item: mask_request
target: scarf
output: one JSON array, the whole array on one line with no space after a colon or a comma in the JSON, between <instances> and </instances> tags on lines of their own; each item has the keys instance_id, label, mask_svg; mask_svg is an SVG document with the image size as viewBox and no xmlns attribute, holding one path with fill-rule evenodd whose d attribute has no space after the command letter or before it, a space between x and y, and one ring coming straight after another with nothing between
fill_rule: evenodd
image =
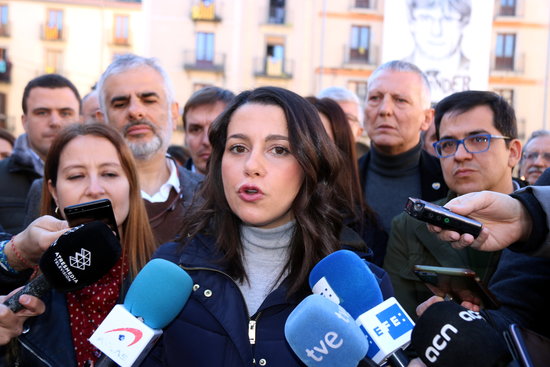
<instances>
[{"instance_id":1,"label":"scarf","mask_svg":"<svg viewBox=\"0 0 550 367\"><path fill-rule=\"evenodd\" d=\"M78 367L89 365L89 361L96 361L101 354L88 340L107 315L116 304L119 297L123 277L127 276L128 270L128 266L121 255L121 257L112 269L96 283L75 292L69 292L66 296L74 347Z\"/></svg>"}]
</instances>

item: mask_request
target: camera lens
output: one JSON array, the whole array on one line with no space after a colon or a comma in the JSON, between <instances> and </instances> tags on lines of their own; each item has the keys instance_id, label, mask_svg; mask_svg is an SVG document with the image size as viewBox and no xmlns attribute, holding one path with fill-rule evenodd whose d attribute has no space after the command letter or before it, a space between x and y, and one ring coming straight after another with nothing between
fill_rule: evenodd
<instances>
[{"instance_id":1,"label":"camera lens","mask_svg":"<svg viewBox=\"0 0 550 367\"><path fill-rule=\"evenodd\" d=\"M423 209L424 205L420 203L415 203L414 208L417 211L421 211Z\"/></svg>"}]
</instances>

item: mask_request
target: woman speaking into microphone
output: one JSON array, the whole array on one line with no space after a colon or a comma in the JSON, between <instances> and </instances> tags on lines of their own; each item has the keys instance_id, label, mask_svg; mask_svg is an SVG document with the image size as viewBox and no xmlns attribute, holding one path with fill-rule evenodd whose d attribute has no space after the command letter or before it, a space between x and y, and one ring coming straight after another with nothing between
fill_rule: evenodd
<instances>
[{"instance_id":1,"label":"woman speaking into microphone","mask_svg":"<svg viewBox=\"0 0 550 367\"><path fill-rule=\"evenodd\" d=\"M290 91L275 87L264 87L239 94L213 123L209 134L212 150L207 174L201 192L204 202L194 206L184 221L180 241L162 245L155 256L168 259L183 267L192 278L195 285L189 301L178 316L166 329L162 337L142 366L287 366L304 366L285 340L284 325L289 314L310 292L308 279L311 269L324 257L344 247L340 239L346 202L336 184L343 158L326 133L315 108L303 98ZM360 239L352 249L365 256L370 250Z\"/></svg>"}]
</instances>

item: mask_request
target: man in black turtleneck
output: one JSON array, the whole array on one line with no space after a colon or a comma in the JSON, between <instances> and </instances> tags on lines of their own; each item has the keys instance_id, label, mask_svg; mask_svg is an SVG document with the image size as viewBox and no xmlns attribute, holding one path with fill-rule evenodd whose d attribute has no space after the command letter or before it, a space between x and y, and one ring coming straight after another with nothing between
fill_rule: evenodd
<instances>
[{"instance_id":1,"label":"man in black turtleneck","mask_svg":"<svg viewBox=\"0 0 550 367\"><path fill-rule=\"evenodd\" d=\"M439 161L421 149L420 132L427 130L433 119L434 112L430 105L430 97L429 82L421 70L413 64L403 61L390 61L378 67L369 78L367 96L365 107L365 120L367 132L371 140L371 150L359 160L360 177L367 202L379 215L384 229L389 233L392 219L402 211L409 196L431 201L445 197L448 190L443 178ZM379 258L386 248L377 248L374 243L373 249Z\"/></svg>"}]
</instances>

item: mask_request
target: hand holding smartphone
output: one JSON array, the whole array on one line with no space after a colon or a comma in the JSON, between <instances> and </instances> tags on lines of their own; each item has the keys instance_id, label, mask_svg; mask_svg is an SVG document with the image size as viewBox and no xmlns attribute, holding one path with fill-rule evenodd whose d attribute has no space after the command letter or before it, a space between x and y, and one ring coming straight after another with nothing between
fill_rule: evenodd
<instances>
[{"instance_id":1,"label":"hand holding smartphone","mask_svg":"<svg viewBox=\"0 0 550 367\"><path fill-rule=\"evenodd\" d=\"M94 221L101 221L109 226L119 240L121 239L118 230L118 228L111 203L109 199L101 199L94 201L68 206L64 210L65 216L70 227L74 227L78 225Z\"/></svg>"},{"instance_id":2,"label":"hand holding smartphone","mask_svg":"<svg viewBox=\"0 0 550 367\"><path fill-rule=\"evenodd\" d=\"M415 265L413 271L417 277L425 283L425 284L434 294L443 298L450 298L460 304L464 301L470 302L478 305L482 308L493 309L500 307L500 304L496 298L481 281L473 270L462 268L441 267L433 266Z\"/></svg>"}]
</instances>

